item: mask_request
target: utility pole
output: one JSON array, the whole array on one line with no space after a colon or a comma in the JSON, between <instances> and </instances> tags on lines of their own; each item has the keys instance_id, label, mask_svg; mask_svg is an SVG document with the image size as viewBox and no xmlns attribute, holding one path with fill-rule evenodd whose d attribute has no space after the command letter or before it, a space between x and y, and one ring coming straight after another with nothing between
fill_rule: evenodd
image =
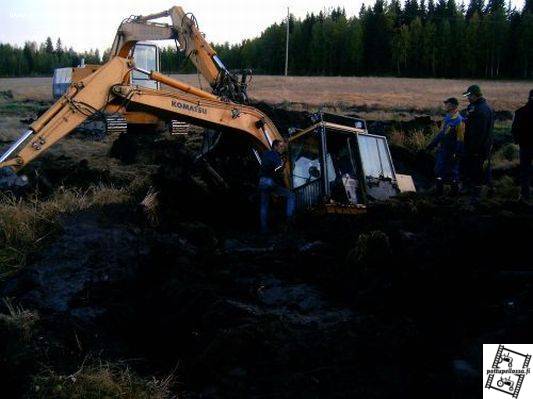
<instances>
[{"instance_id":1,"label":"utility pole","mask_svg":"<svg viewBox=\"0 0 533 399\"><path fill-rule=\"evenodd\" d=\"M289 7L287 7L287 12L286 31L286 42L285 61L285 76L289 75L288 74L288 65L289 45L289 24L290 18Z\"/></svg>"}]
</instances>

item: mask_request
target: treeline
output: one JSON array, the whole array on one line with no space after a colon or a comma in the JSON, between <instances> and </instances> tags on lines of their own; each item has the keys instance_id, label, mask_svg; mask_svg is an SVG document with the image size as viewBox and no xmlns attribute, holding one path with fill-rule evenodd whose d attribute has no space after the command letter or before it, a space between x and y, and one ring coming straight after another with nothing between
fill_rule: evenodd
<instances>
[{"instance_id":1,"label":"treeline","mask_svg":"<svg viewBox=\"0 0 533 399\"><path fill-rule=\"evenodd\" d=\"M59 67L78 66L84 57L86 64L97 64L101 63L101 58L98 49L80 53L76 52L71 48L65 50L59 37L54 47L51 37L48 37L45 42L39 45L34 42L26 42L23 47L19 47L8 44L0 44L0 76L8 77L17 76L28 76L51 75L54 69Z\"/></svg>"},{"instance_id":2,"label":"treeline","mask_svg":"<svg viewBox=\"0 0 533 399\"><path fill-rule=\"evenodd\" d=\"M526 0L523 10L517 10L506 5L504 0L471 0L467 7L458 4L453 0L406 0L403 5L397 0L377 0L372 7L363 6L357 16L348 17L344 9L338 8L328 12L307 15L303 20L290 18L289 73L293 75L382 75L432 77L497 78L533 78L533 0ZM286 23L272 25L263 32L260 37L231 46L227 44L217 47L220 57L232 68L253 67L256 73L281 74L284 70Z\"/></svg>"},{"instance_id":3,"label":"treeline","mask_svg":"<svg viewBox=\"0 0 533 399\"><path fill-rule=\"evenodd\" d=\"M294 75L358 75L472 78L533 78L533 0L526 0L522 10L514 9L503 0L470 0L469 6L457 5L456 0L418 0L406 0L403 4L398 0L377 0L372 7L362 6L357 16L349 17L343 7L308 15L302 19L289 18L289 74ZM51 74L56 67L78 65L84 56L86 63L101 63L98 49L82 54L63 49L59 38L55 47L49 38L40 45L28 41L22 48L0 43L0 76L14 76ZM259 37L233 45L227 43L214 46L222 60L231 69L252 68L257 74L282 74L284 70L285 54L286 21L269 26ZM161 49L161 70L168 73L185 73L196 71L190 62L173 47Z\"/></svg>"}]
</instances>

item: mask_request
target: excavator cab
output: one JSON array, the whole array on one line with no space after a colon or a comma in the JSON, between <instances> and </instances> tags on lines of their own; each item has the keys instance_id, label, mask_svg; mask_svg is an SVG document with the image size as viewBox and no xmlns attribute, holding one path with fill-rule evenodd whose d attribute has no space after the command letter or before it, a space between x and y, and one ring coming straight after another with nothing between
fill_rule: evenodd
<instances>
[{"instance_id":1,"label":"excavator cab","mask_svg":"<svg viewBox=\"0 0 533 399\"><path fill-rule=\"evenodd\" d=\"M326 113L319 113L312 116L314 124L307 128L292 135L289 139L290 184L296 196L297 208L303 210L314 208L324 205L327 212L338 212L357 213L364 209L367 203L374 200L384 200L394 196L403 191L414 191L414 186L410 177L396 174L385 136L369 135L365 120Z\"/></svg>"},{"instance_id":2,"label":"excavator cab","mask_svg":"<svg viewBox=\"0 0 533 399\"><path fill-rule=\"evenodd\" d=\"M55 69L52 81L52 92L54 100L59 99L68 89L71 83L79 81L96 71L101 65L86 64L82 58L81 64L77 67L65 67ZM156 71L160 71L160 51L157 45L147 42L137 42L133 50L133 58L136 66L143 69ZM160 89L160 83L150 79L145 75L137 71L133 71L131 78L132 85L156 89Z\"/></svg>"},{"instance_id":3,"label":"excavator cab","mask_svg":"<svg viewBox=\"0 0 533 399\"><path fill-rule=\"evenodd\" d=\"M71 84L78 82L95 72L102 66L98 65L85 64L83 58L81 64L77 67L55 68L52 83L52 88L53 98L56 100L66 93ZM105 121L100 117L94 119L90 119L81 124L79 128L81 131L90 132L96 136L103 136L107 134L115 133L119 134L127 131L127 122L123 115L115 113L105 114ZM160 51L157 45L149 42L137 42L133 48L132 54L135 65L139 68L158 72L160 69ZM136 86L145 87L151 89L160 89L160 83L135 70L130 73L130 82L132 86Z\"/></svg>"}]
</instances>

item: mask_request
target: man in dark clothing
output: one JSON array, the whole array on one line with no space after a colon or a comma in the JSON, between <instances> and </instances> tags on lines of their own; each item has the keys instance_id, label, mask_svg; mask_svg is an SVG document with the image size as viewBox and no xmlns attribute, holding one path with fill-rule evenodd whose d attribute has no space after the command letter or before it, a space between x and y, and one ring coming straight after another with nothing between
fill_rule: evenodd
<instances>
[{"instance_id":1,"label":"man in dark clothing","mask_svg":"<svg viewBox=\"0 0 533 399\"><path fill-rule=\"evenodd\" d=\"M467 183L471 191L471 196L472 202L478 202L481 193L481 189L485 179L489 174L484 175L484 162L489 159L492 145L492 132L494 124L494 113L484 97L479 86L472 84L462 96L468 97L469 105L466 111L464 145L465 149L464 160L464 170Z\"/></svg>"},{"instance_id":2,"label":"man in dark clothing","mask_svg":"<svg viewBox=\"0 0 533 399\"><path fill-rule=\"evenodd\" d=\"M272 144L272 149L264 152L261 156L261 166L259 183L260 197L260 218L261 232L266 233L268 230L268 217L270 196L272 193L286 198L286 215L289 222L291 222L294 214L295 206L295 194L277 182L282 175L284 162L281 156L285 149L285 143L279 140L274 140Z\"/></svg>"},{"instance_id":3,"label":"man in dark clothing","mask_svg":"<svg viewBox=\"0 0 533 399\"><path fill-rule=\"evenodd\" d=\"M520 199L526 201L530 200L530 188L531 166L533 158L533 90L530 90L528 102L525 106L518 109L515 114L512 126L512 133L516 142L520 148L520 170L521 192Z\"/></svg>"}]
</instances>

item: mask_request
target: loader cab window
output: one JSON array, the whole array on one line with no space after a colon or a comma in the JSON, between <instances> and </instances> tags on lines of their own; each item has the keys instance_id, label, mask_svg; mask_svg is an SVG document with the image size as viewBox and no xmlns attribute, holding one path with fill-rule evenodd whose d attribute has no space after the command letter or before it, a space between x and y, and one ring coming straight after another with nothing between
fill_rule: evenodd
<instances>
[{"instance_id":1,"label":"loader cab window","mask_svg":"<svg viewBox=\"0 0 533 399\"><path fill-rule=\"evenodd\" d=\"M370 177L378 179L383 178L394 179L394 173L390 156L388 151L385 137L368 135L364 134L358 134L358 141L362 164L366 177Z\"/></svg>"},{"instance_id":2,"label":"loader cab window","mask_svg":"<svg viewBox=\"0 0 533 399\"><path fill-rule=\"evenodd\" d=\"M327 139L328 163L328 178L330 197L335 201L342 203L348 203L357 204L362 203L364 199L360 179L362 175L360 173L360 168L357 163L357 139L355 134L336 131L328 131Z\"/></svg>"},{"instance_id":3,"label":"loader cab window","mask_svg":"<svg viewBox=\"0 0 533 399\"><path fill-rule=\"evenodd\" d=\"M292 185L294 189L309 183L319 180L322 175L322 170L320 156L320 147L321 149L320 136L318 133L313 131L291 140L289 147L289 152L291 164L292 176Z\"/></svg>"},{"instance_id":4,"label":"loader cab window","mask_svg":"<svg viewBox=\"0 0 533 399\"><path fill-rule=\"evenodd\" d=\"M137 43L134 49L133 55L135 66L148 71L159 71L159 48L155 45L151 44ZM143 73L136 71L132 71L132 84L155 89L159 89L159 83L150 79Z\"/></svg>"},{"instance_id":5,"label":"loader cab window","mask_svg":"<svg viewBox=\"0 0 533 399\"><path fill-rule=\"evenodd\" d=\"M379 200L385 200L396 195L397 193L396 178L394 168L385 137L365 134L358 134L357 139L361 159L362 173L364 177L366 188L366 192L369 198Z\"/></svg>"}]
</instances>

